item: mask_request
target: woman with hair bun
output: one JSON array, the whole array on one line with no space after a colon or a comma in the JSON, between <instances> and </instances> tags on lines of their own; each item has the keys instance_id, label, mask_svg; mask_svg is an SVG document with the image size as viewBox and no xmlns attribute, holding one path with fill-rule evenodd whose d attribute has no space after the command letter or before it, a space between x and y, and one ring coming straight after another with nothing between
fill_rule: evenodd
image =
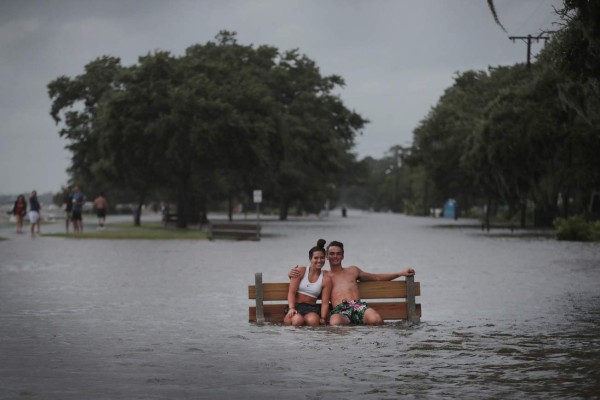
<instances>
[{"instance_id":1,"label":"woman with hair bun","mask_svg":"<svg viewBox=\"0 0 600 400\"><path fill-rule=\"evenodd\" d=\"M328 273L322 270L325 264L326 257L325 240L319 239L316 246L312 247L309 251L310 267L302 266L298 266L298 276L291 279L288 294L288 306L285 311L284 324L288 325L299 326L305 325L312 326L316 326L324 324L329 311L329 306L332 284ZM317 300L321 295L321 305L317 304Z\"/></svg>"}]
</instances>

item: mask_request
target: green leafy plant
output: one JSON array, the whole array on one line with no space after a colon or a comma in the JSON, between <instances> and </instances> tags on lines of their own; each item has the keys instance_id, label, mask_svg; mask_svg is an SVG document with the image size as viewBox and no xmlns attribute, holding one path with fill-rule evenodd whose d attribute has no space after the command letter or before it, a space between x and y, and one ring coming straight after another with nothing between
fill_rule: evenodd
<instances>
[{"instance_id":1,"label":"green leafy plant","mask_svg":"<svg viewBox=\"0 0 600 400\"><path fill-rule=\"evenodd\" d=\"M556 236L558 240L575 241L591 241L600 239L600 222L593 223L587 222L581 215L568 218L559 218L554 221L554 225L556 232Z\"/></svg>"}]
</instances>

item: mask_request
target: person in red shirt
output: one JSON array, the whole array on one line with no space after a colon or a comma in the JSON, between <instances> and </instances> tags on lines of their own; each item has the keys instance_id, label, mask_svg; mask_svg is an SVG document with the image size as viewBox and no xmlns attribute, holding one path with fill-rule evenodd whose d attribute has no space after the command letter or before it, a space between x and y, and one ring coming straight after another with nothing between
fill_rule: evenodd
<instances>
[{"instance_id":1,"label":"person in red shirt","mask_svg":"<svg viewBox=\"0 0 600 400\"><path fill-rule=\"evenodd\" d=\"M24 195L19 195L16 200L13 207L12 213L16 219L16 233L23 233L23 224L24 216L26 215L27 205Z\"/></svg>"}]
</instances>

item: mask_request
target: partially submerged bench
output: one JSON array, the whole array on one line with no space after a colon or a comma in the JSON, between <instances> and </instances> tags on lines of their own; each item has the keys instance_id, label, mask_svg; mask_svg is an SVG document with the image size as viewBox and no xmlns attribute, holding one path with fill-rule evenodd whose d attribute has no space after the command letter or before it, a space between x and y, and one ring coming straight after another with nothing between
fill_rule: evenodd
<instances>
[{"instance_id":1,"label":"partially submerged bench","mask_svg":"<svg viewBox=\"0 0 600 400\"><path fill-rule=\"evenodd\" d=\"M406 280L358 282L359 291L361 300L366 301L369 306L377 311L384 320L407 320L411 322L419 322L421 315L421 305L416 303L416 296L420 296L420 283L414 281L414 276L407 276ZM248 286L248 298L255 301L249 308L249 321L261 324L265 322L276 323L282 323L284 318L284 310L287 305L287 298L289 283L262 283L262 273L255 273L255 285Z\"/></svg>"},{"instance_id":2,"label":"partially submerged bench","mask_svg":"<svg viewBox=\"0 0 600 400\"><path fill-rule=\"evenodd\" d=\"M241 240L260 240L261 227L260 224L236 223L211 223L209 226L208 236L210 241L219 238L225 238Z\"/></svg>"}]
</instances>

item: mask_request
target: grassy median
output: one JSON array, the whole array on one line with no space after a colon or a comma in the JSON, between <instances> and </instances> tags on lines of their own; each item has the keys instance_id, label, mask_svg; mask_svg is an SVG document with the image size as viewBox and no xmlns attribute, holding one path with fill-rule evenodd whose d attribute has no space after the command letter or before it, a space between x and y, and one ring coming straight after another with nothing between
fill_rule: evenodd
<instances>
[{"instance_id":1,"label":"grassy median","mask_svg":"<svg viewBox=\"0 0 600 400\"><path fill-rule=\"evenodd\" d=\"M121 239L167 240L180 240L184 239L191 240L198 240L207 239L207 233L195 228L182 229L170 228L166 228L161 222L149 222L144 223L140 226L134 226L130 223L107 224L104 230L98 230L94 227L84 227L84 232L80 234L76 234L71 231L70 233L41 233L45 237L59 237L77 239L108 239L112 240Z\"/></svg>"}]
</instances>

